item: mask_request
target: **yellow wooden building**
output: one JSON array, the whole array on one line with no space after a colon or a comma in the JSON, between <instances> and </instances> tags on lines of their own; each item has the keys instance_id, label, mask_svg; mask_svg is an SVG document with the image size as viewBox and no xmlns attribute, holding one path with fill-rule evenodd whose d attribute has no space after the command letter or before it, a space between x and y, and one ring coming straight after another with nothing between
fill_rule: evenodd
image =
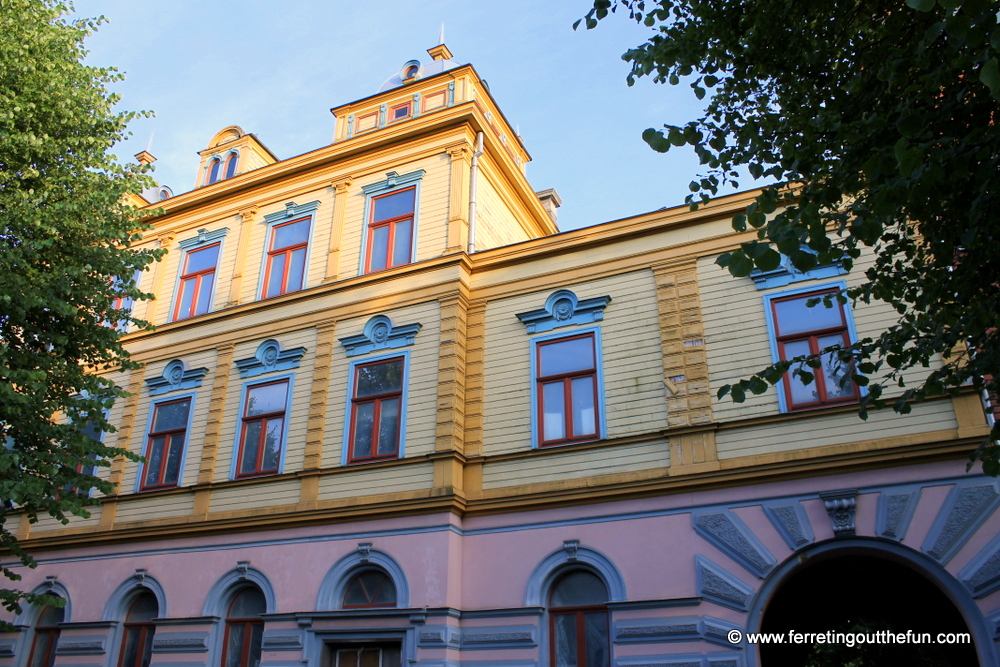
<instances>
[{"instance_id":1,"label":"yellow wooden building","mask_svg":"<svg viewBox=\"0 0 1000 667\"><path fill-rule=\"evenodd\" d=\"M1000 599L1000 493L995 480L964 472L967 454L989 431L982 404L974 393L928 401L906 418L878 411L865 423L856 417L857 393L831 368L808 387L794 381L741 404L715 401L717 388L803 350L875 334L894 319L881 305L808 309L808 298L862 281L863 261L849 274L836 264L803 275L791 267L736 280L714 264L716 256L750 237L734 232L729 221L755 198L754 191L721 198L694 212L680 206L560 234L556 225L557 193L533 190L524 176L529 154L477 73L439 44L426 62L409 61L374 95L336 108L333 143L281 161L255 136L233 125L218 132L201 153L196 187L181 194L158 188L148 199L163 210L142 243L168 251L140 280L157 298L134 306L157 330L126 334L127 347L145 368L113 377L131 396L113 407L107 443L145 456L144 465L118 460L105 473L116 488L86 520L21 522L16 533L40 565L23 573L23 587L64 596L66 608L25 609L14 633L0 636L0 667L394 667L678 666L731 667L781 663L746 634L774 630L790 615L804 631L831 629L836 595L878 595L932 619L928 631L970 635L955 656L996 665Z\"/></svg>"}]
</instances>

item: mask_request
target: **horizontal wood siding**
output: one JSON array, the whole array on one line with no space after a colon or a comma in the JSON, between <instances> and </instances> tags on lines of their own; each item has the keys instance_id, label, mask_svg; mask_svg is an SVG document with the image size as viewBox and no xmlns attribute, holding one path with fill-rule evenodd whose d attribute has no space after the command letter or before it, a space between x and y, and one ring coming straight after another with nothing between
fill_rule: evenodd
<instances>
[{"instance_id":1,"label":"horizontal wood siding","mask_svg":"<svg viewBox=\"0 0 1000 667\"><path fill-rule=\"evenodd\" d=\"M320 479L319 486L318 500L322 501L400 492L429 490L433 484L433 463L421 463L374 468L359 466L349 472L325 476Z\"/></svg>"},{"instance_id":2,"label":"horizontal wood siding","mask_svg":"<svg viewBox=\"0 0 1000 667\"><path fill-rule=\"evenodd\" d=\"M580 451L559 451L555 448L547 450L545 457L530 457L487 463L483 471L483 491L491 491L505 487L633 472L638 472L669 467L669 447L667 441L659 440Z\"/></svg>"},{"instance_id":3,"label":"horizontal wood siding","mask_svg":"<svg viewBox=\"0 0 1000 667\"><path fill-rule=\"evenodd\" d=\"M119 502L115 519L115 523L123 523L186 516L193 512L194 494L187 492L156 497L145 497L140 494Z\"/></svg>"},{"instance_id":4,"label":"horizontal wood siding","mask_svg":"<svg viewBox=\"0 0 1000 667\"><path fill-rule=\"evenodd\" d=\"M39 515L38 521L31 526L31 536L36 537L41 533L58 530L77 529L87 527L93 527L99 525L102 509L101 505L88 508L90 516L86 518L77 516L67 515L69 523L64 525L61 521L48 515Z\"/></svg>"},{"instance_id":5,"label":"horizontal wood siding","mask_svg":"<svg viewBox=\"0 0 1000 667\"><path fill-rule=\"evenodd\" d=\"M605 385L604 405L609 437L618 437L667 427L662 378L662 357L658 328L655 288L651 271L643 270L583 283L567 283L562 287L572 290L579 299L608 295L613 299L604 312L604 319L596 324L601 327L603 366ZM488 454L529 449L532 442L530 430L530 391L533 380L530 374L531 335L517 318L517 313L542 307L553 289L492 301L487 306L485 344L484 452ZM570 335L584 325L557 329L552 332Z\"/></svg>"},{"instance_id":6,"label":"horizontal wood siding","mask_svg":"<svg viewBox=\"0 0 1000 667\"><path fill-rule=\"evenodd\" d=\"M860 420L855 412L799 419L717 431L716 446L720 460L736 457L883 439L957 428L957 423L951 400L936 400L914 406L912 414L901 416L888 409L871 412L867 421Z\"/></svg>"},{"instance_id":7,"label":"horizontal wood siding","mask_svg":"<svg viewBox=\"0 0 1000 667\"><path fill-rule=\"evenodd\" d=\"M337 339L361 334L366 323L377 314L387 315L395 326L419 323L423 326L415 337L414 344L395 350L379 350L359 357L348 357L342 344L337 340L332 349L329 390L327 396L327 420L324 430L323 467L339 467L343 461L345 421L349 418L348 388L351 362L398 351L408 351L410 356L408 376L405 434L405 457L422 456L433 451L436 426L436 406L438 357L440 330L440 307L436 300L409 307L375 311L363 317L349 319L337 323L336 335Z\"/></svg>"},{"instance_id":8,"label":"horizontal wood siding","mask_svg":"<svg viewBox=\"0 0 1000 667\"><path fill-rule=\"evenodd\" d=\"M223 489L212 490L210 510L212 513L236 511L265 507L275 507L297 503L300 495L300 483L298 479L275 481L267 481L263 479L258 483Z\"/></svg>"},{"instance_id":9,"label":"horizontal wood siding","mask_svg":"<svg viewBox=\"0 0 1000 667\"><path fill-rule=\"evenodd\" d=\"M477 186L476 245L477 251L507 245L529 239L512 208L520 202L505 201L495 183L491 173L485 170L481 170Z\"/></svg>"}]
</instances>

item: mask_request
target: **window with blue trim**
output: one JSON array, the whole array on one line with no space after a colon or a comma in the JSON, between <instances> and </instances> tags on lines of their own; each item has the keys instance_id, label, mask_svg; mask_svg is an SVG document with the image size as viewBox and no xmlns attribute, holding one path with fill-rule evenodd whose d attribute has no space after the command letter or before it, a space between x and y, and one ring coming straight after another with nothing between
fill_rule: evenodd
<instances>
[{"instance_id":1,"label":"window with blue trim","mask_svg":"<svg viewBox=\"0 0 1000 667\"><path fill-rule=\"evenodd\" d=\"M771 295L765 298L772 336L773 350L777 361L818 354L824 349L849 346L852 342L850 311L834 297L830 309L823 302L823 297L837 294L842 289L836 285L815 290ZM854 402L860 398L859 388L851 381L853 367L838 360L836 352L828 352L821 357L821 368L802 368L814 377L808 385L804 382L795 366L782 379L782 392L785 410L794 411ZM818 303L810 307L807 302L819 299Z\"/></svg>"},{"instance_id":2,"label":"window with blue trim","mask_svg":"<svg viewBox=\"0 0 1000 667\"><path fill-rule=\"evenodd\" d=\"M598 439L601 431L601 421L598 384L599 353L594 331L559 338L535 341L535 390L537 405L537 441L542 447Z\"/></svg>"},{"instance_id":3,"label":"window with blue trim","mask_svg":"<svg viewBox=\"0 0 1000 667\"><path fill-rule=\"evenodd\" d=\"M159 402L154 405L150 428L144 453L146 460L140 485L142 491L177 487L179 483L183 461L192 400L189 396L181 399Z\"/></svg>"},{"instance_id":4,"label":"window with blue trim","mask_svg":"<svg viewBox=\"0 0 1000 667\"><path fill-rule=\"evenodd\" d=\"M404 357L395 357L355 365L351 401L350 429L348 463L361 463L399 457L401 432L403 428L403 395L406 361Z\"/></svg>"},{"instance_id":5,"label":"window with blue trim","mask_svg":"<svg viewBox=\"0 0 1000 667\"><path fill-rule=\"evenodd\" d=\"M289 388L289 381L285 379L252 385L247 388L244 404L241 434L236 474L237 478L275 474L279 471L285 427Z\"/></svg>"}]
</instances>

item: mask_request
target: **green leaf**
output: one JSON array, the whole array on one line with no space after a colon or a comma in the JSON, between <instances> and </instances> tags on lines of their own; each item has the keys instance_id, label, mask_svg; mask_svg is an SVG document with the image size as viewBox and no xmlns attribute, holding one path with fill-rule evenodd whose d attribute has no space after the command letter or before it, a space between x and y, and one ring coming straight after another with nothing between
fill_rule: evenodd
<instances>
[{"instance_id":1,"label":"green leaf","mask_svg":"<svg viewBox=\"0 0 1000 667\"><path fill-rule=\"evenodd\" d=\"M935 7L935 0L906 0L906 5L920 12L929 12Z\"/></svg>"},{"instance_id":2,"label":"green leaf","mask_svg":"<svg viewBox=\"0 0 1000 667\"><path fill-rule=\"evenodd\" d=\"M994 56L985 63L980 72L980 79L989 89L994 99L1000 99L1000 66L998 66L998 59Z\"/></svg>"}]
</instances>

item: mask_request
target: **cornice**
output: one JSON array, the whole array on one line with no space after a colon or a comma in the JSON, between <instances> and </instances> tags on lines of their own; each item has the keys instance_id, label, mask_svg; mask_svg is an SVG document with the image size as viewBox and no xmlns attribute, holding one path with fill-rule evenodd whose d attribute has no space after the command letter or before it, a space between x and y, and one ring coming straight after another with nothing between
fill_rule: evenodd
<instances>
[{"instance_id":1,"label":"cornice","mask_svg":"<svg viewBox=\"0 0 1000 667\"><path fill-rule=\"evenodd\" d=\"M685 493L694 493L734 487L788 481L803 478L850 474L879 469L966 459L970 447L980 442L977 437L865 451L841 452L825 456L769 462L764 464L681 475L622 480L615 475L608 476L615 481L596 483L592 480L572 488L546 488L533 491L519 488L487 498L468 498L460 494L434 495L433 489L418 497L385 500L371 503L357 503L355 499L337 506L303 510L296 507L270 513L202 520L189 516L142 526L124 526L105 531L95 531L89 528L63 534L20 540L21 547L32 551L78 547L81 535L85 535L89 546L174 538L283 529L307 526L384 519L447 512L463 517L552 509Z\"/></svg>"}]
</instances>

